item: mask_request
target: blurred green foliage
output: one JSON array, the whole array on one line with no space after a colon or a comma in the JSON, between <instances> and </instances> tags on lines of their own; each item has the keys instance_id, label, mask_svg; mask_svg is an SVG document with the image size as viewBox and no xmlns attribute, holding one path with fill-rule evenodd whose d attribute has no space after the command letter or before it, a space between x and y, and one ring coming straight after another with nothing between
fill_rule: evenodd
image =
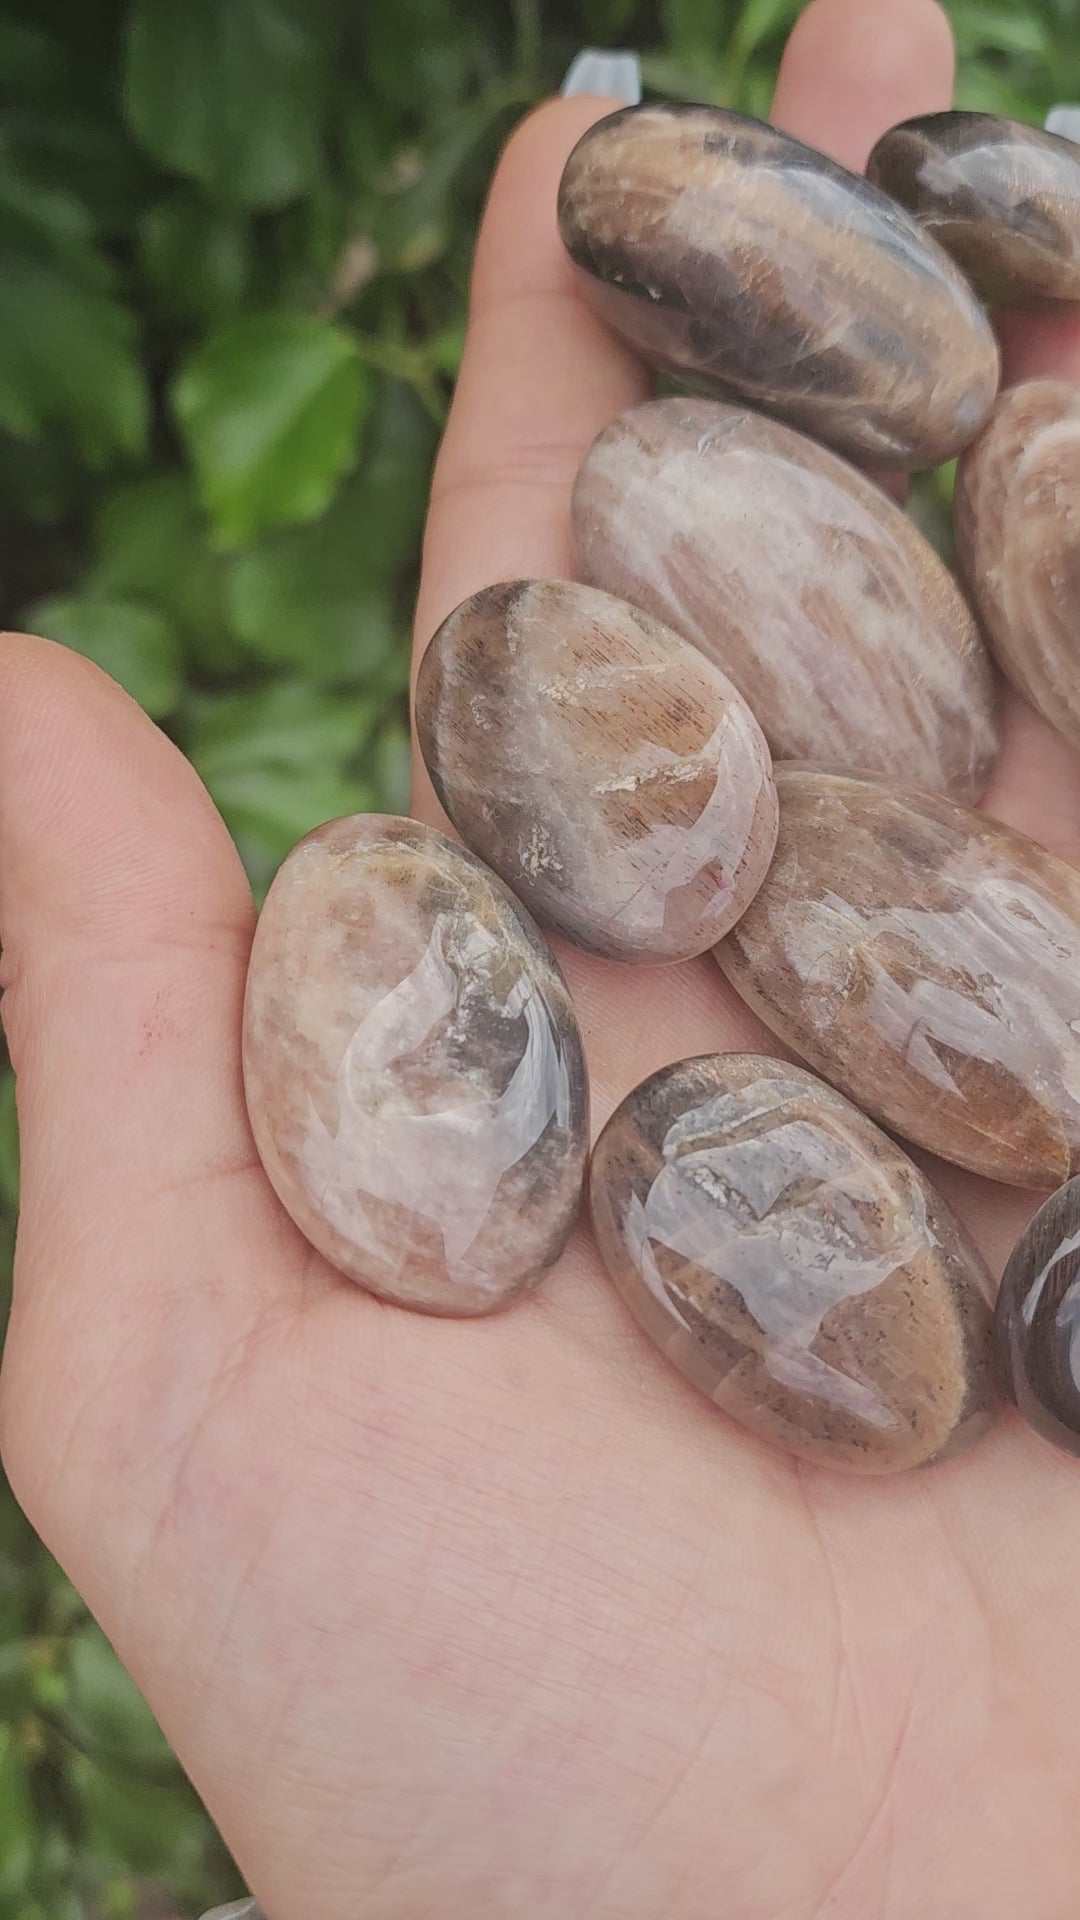
<instances>
[{"instance_id":1,"label":"blurred green foliage","mask_svg":"<svg viewBox=\"0 0 1080 1920\"><path fill-rule=\"evenodd\" d=\"M317 821L356 808L402 806L407 792L406 633L429 468L460 348L471 243L484 183L513 118L555 84L581 44L638 46L651 89L766 111L792 0L95 0L0 0L0 581L7 622L31 625L96 658L189 752L234 832L258 889L290 845ZM0 1484L0 1920L177 1920L237 1891L233 1871L132 1684ZM1053 99L1080 98L1080 0L953 0L961 103L1039 120ZM11 1076L0 1078L0 1327L4 1317L16 1203L17 1149Z\"/></svg>"}]
</instances>

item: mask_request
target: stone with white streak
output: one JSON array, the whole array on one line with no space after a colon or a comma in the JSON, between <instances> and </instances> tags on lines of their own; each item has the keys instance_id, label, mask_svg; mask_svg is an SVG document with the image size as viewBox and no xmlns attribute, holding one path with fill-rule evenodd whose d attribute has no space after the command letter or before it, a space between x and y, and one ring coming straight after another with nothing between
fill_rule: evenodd
<instances>
[{"instance_id":1,"label":"stone with white streak","mask_svg":"<svg viewBox=\"0 0 1080 1920\"><path fill-rule=\"evenodd\" d=\"M1080 871L1006 826L938 796L806 770L778 768L781 826L775 862L756 899L716 955L726 975L774 1035L888 1129L962 1166L999 1181L1048 1189L1080 1171Z\"/></svg>"},{"instance_id":2,"label":"stone with white streak","mask_svg":"<svg viewBox=\"0 0 1080 1920\"><path fill-rule=\"evenodd\" d=\"M1080 746L1080 389L1072 382L1039 379L1026 382L1003 393L987 428L959 465L956 493L957 552L991 648L1004 673L1033 707L1074 746Z\"/></svg>"},{"instance_id":3,"label":"stone with white streak","mask_svg":"<svg viewBox=\"0 0 1080 1920\"><path fill-rule=\"evenodd\" d=\"M601 433L584 460L575 487L571 513L581 577L640 606L693 642L735 683L760 721L775 759L805 760L830 770L870 772L974 801L984 789L997 747L995 678L975 621L951 574L912 521L872 480L808 438L743 407L700 399L665 398L630 409Z\"/></svg>"},{"instance_id":4,"label":"stone with white streak","mask_svg":"<svg viewBox=\"0 0 1080 1920\"><path fill-rule=\"evenodd\" d=\"M998 1401L991 1332L989 1275L968 1236L922 1172L850 1102L802 1069L760 1056L730 1054L687 1060L656 1072L624 1099L597 1142L589 1178L593 1221L600 1250L616 1286L640 1324L679 1371L729 1416L773 1444L820 1465L864 1473L895 1473L950 1455L986 1430Z\"/></svg>"},{"instance_id":5,"label":"stone with white streak","mask_svg":"<svg viewBox=\"0 0 1080 1920\"><path fill-rule=\"evenodd\" d=\"M293 849L275 878L259 920L250 961L244 1016L243 1067L249 1115L262 1164L280 1200L308 1240L340 1271L390 1302L436 1313L465 1315L489 1312L532 1284L558 1259L578 1213L587 1149L587 1088L579 1029L564 981L546 944L524 910L474 856L431 828L393 817L355 816L322 826Z\"/></svg>"},{"instance_id":6,"label":"stone with white streak","mask_svg":"<svg viewBox=\"0 0 1080 1920\"><path fill-rule=\"evenodd\" d=\"M777 836L777 804L767 744L744 699L712 663L650 616L605 593L560 580L508 582L473 594L442 624L424 659L417 686L416 715L419 741L441 802L466 843L496 870L536 915L583 948L623 961L672 962L703 953L733 925L764 878Z\"/></svg>"}]
</instances>

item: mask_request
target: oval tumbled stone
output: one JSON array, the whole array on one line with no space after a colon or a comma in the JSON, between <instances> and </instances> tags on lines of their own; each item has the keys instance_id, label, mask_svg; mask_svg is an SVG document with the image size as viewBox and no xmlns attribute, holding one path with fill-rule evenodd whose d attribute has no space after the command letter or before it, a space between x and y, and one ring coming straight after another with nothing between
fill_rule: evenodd
<instances>
[{"instance_id":1,"label":"oval tumbled stone","mask_svg":"<svg viewBox=\"0 0 1080 1920\"><path fill-rule=\"evenodd\" d=\"M777 768L781 823L776 858L760 893L716 955L724 972L765 1024L805 1061L890 1129L955 1163L998 1180L1047 1189L1080 1169L1080 872L1018 833L941 797L800 769Z\"/></svg>"},{"instance_id":2,"label":"oval tumbled stone","mask_svg":"<svg viewBox=\"0 0 1080 1920\"><path fill-rule=\"evenodd\" d=\"M675 961L703 953L732 926L763 880L777 837L777 804L767 743L744 699L707 659L652 617L604 593L566 581L507 582L475 593L442 624L423 661L416 694L417 732L439 799L465 842L495 868L532 911L583 948L624 961Z\"/></svg>"},{"instance_id":3,"label":"oval tumbled stone","mask_svg":"<svg viewBox=\"0 0 1080 1920\"><path fill-rule=\"evenodd\" d=\"M573 531L582 577L637 604L685 635L727 674L749 702L777 759L807 760L827 769L878 774L972 800L981 797L997 746L994 675L974 618L942 560L900 508L864 474L803 435L744 407L707 400L668 397L630 409L600 434L582 464L573 494Z\"/></svg>"},{"instance_id":4,"label":"oval tumbled stone","mask_svg":"<svg viewBox=\"0 0 1080 1920\"><path fill-rule=\"evenodd\" d=\"M630 1094L608 1123L593 1153L589 1190L595 1233L605 1264L637 1319L679 1371L737 1421L774 1444L824 1466L881 1474L916 1467L954 1452L986 1429L997 1402L988 1275L972 1242L930 1183L895 1144L844 1098L802 1069L750 1054L693 1059L661 1070Z\"/></svg>"},{"instance_id":5,"label":"oval tumbled stone","mask_svg":"<svg viewBox=\"0 0 1080 1920\"><path fill-rule=\"evenodd\" d=\"M543 938L507 888L473 856L431 828L393 817L356 816L328 823L299 843L280 868L261 913L251 954L244 1014L243 1064L248 1110L262 1164L280 1200L312 1244L340 1271L398 1305L447 1314L483 1314L533 1283L559 1257L579 1209L587 1144L587 1089L579 1029L564 981Z\"/></svg>"},{"instance_id":6,"label":"oval tumbled stone","mask_svg":"<svg viewBox=\"0 0 1080 1920\"><path fill-rule=\"evenodd\" d=\"M956 454L977 432L997 392L999 357L992 330L967 281L906 210L861 178L772 127L716 107L647 105L609 114L586 132L568 159L559 193L560 230L588 300L652 365L701 386L736 393L841 449L880 464L931 466Z\"/></svg>"},{"instance_id":7,"label":"oval tumbled stone","mask_svg":"<svg viewBox=\"0 0 1080 1920\"><path fill-rule=\"evenodd\" d=\"M1080 387L1063 381L1036 380L1003 393L987 428L961 462L955 494L958 557L993 653L1005 674L1042 716L1075 745L1080 746L1080 671L1077 646L1080 612Z\"/></svg>"},{"instance_id":8,"label":"oval tumbled stone","mask_svg":"<svg viewBox=\"0 0 1080 1920\"><path fill-rule=\"evenodd\" d=\"M1071 1454L1080 1454L1080 1179L1072 1179L1051 1196L1034 1217L1010 1257L998 1293L996 1319L1003 1370L1010 1394L1029 1423L1045 1438Z\"/></svg>"},{"instance_id":9,"label":"oval tumbled stone","mask_svg":"<svg viewBox=\"0 0 1080 1920\"><path fill-rule=\"evenodd\" d=\"M1072 141L1016 121L981 112L949 111L913 118L889 130L875 146L868 163L868 177L914 213L926 231L955 259L982 294L995 304L1080 298L1080 148Z\"/></svg>"}]
</instances>

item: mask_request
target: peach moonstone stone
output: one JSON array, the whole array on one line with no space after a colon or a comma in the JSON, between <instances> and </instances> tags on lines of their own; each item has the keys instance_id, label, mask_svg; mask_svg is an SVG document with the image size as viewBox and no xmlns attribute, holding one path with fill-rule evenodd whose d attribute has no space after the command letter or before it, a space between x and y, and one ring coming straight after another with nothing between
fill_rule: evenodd
<instances>
[{"instance_id":1,"label":"peach moonstone stone","mask_svg":"<svg viewBox=\"0 0 1080 1920\"><path fill-rule=\"evenodd\" d=\"M557 963L529 917L501 882L472 855L431 828L393 817L358 816L328 823L299 843L282 865L262 910L251 954L244 1015L243 1066L249 1115L263 1166L280 1200L308 1240L339 1270L388 1302L437 1313L464 1315L489 1312L536 1281L558 1258L578 1214L587 1145L587 1086L578 1024Z\"/></svg>"}]
</instances>

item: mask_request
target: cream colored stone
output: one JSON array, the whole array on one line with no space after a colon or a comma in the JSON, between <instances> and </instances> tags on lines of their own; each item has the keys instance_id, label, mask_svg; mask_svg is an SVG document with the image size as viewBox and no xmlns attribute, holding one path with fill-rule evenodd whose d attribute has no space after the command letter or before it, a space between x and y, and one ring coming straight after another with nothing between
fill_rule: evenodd
<instances>
[{"instance_id":1,"label":"cream colored stone","mask_svg":"<svg viewBox=\"0 0 1080 1920\"><path fill-rule=\"evenodd\" d=\"M572 514L579 567L584 578L648 611L694 643L736 684L759 721L776 759L805 760L828 769L878 774L975 800L986 784L997 745L994 676L975 621L947 568L911 521L879 487L828 450L751 410L706 400L666 398L629 410L602 433L585 458L574 490Z\"/></svg>"},{"instance_id":2,"label":"cream colored stone","mask_svg":"<svg viewBox=\"0 0 1080 1920\"><path fill-rule=\"evenodd\" d=\"M579 1030L566 987L546 943L505 886L472 855L432 829L393 817L358 816L329 823L302 841L283 863L262 910L251 955L244 1016L244 1075L249 1114L262 1163L282 1203L314 1246L340 1271L396 1304L447 1314L487 1313L536 1281L559 1256L578 1212L587 1146L587 1089Z\"/></svg>"}]
</instances>

